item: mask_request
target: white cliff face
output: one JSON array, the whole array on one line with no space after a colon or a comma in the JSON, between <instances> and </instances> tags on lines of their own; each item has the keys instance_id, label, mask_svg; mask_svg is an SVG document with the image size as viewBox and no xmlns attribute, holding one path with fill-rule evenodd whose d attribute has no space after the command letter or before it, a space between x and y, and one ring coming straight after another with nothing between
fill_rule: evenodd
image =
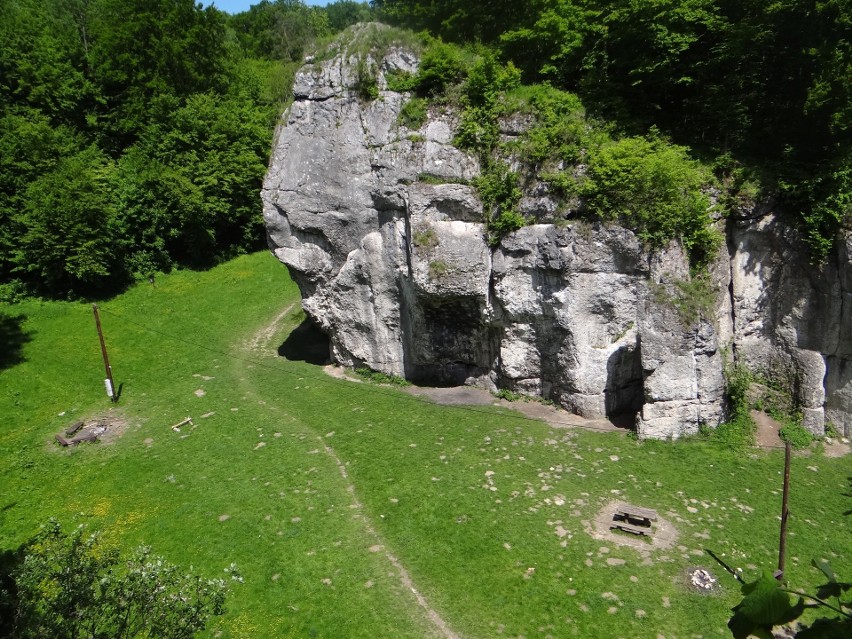
<instances>
[{"instance_id":1,"label":"white cliff face","mask_svg":"<svg viewBox=\"0 0 852 639\"><path fill-rule=\"evenodd\" d=\"M833 423L841 432L852 433L852 235L847 235L823 266L811 265L796 233L770 213L750 223L733 223L729 231L729 250L731 255L732 331L737 357L781 386L792 389L803 414L803 425L815 434L823 434L826 421Z\"/></svg>"},{"instance_id":2,"label":"white cliff face","mask_svg":"<svg viewBox=\"0 0 852 639\"><path fill-rule=\"evenodd\" d=\"M333 359L344 365L367 367L413 380L502 388L550 399L588 418L625 414L634 419L640 436L666 438L696 431L701 423L714 426L723 418L723 348L733 349L751 365L794 372L808 427L819 432L825 415L837 425L850 430L852 407L852 239L834 265L819 273L800 263L770 216L756 225L735 229L710 274L718 291L715 317L687 324L659 294L661 283L689 276L685 256L677 245L651 255L628 229L577 222L533 224L508 235L493 249L487 245L481 204L474 188L465 184L480 173L479 160L452 146L456 115L436 108L416 132L397 123L405 95L381 89L377 100L362 102L355 94L357 60L341 54L327 62L306 65L296 77L294 102L281 119L262 196L270 246L300 286L305 310L330 338ZM418 61L406 51L392 50L377 64L379 89L386 87L384 73L393 69L414 70ZM525 193L528 212L543 221L553 221L555 208L545 193Z\"/></svg>"}]
</instances>

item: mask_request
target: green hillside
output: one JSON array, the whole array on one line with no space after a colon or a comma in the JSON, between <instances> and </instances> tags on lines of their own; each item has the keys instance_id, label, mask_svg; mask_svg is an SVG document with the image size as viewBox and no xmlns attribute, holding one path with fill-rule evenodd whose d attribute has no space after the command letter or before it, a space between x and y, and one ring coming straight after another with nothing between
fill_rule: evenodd
<instances>
[{"instance_id":1,"label":"green hillside","mask_svg":"<svg viewBox=\"0 0 852 639\"><path fill-rule=\"evenodd\" d=\"M64 302L29 302L1 307L5 355L0 373L1 550L7 553L22 546L50 516L70 530L79 523L104 532L104 538L125 552L145 542L157 554L210 578L235 562L245 579L228 595L226 615L211 624L210 637L447 637L410 590L414 587L427 607L459 637L528 636L724 636L730 608L739 600L739 586L707 552L711 551L748 577L775 566L783 453L779 450L736 450L701 441L640 443L623 435L556 429L497 407L440 407L393 387L331 378L317 365L278 356L278 349L297 357L288 336L303 320L295 287L274 257L263 252L239 258L203 273L177 272L137 286L99 307L120 399L113 407L102 390L103 369L90 305ZM794 459L787 577L795 587L809 589L823 578L810 564L811 557L827 557L841 575L848 574L849 459L830 459L817 452ZM595 515L609 502L620 499L656 509L678 535L667 549L625 547L589 534ZM63 450L53 438L76 420L97 418L117 427L104 441ZM705 566L719 581L708 595L688 586L687 570ZM190 416L194 422L176 432L170 427Z\"/></svg>"}]
</instances>

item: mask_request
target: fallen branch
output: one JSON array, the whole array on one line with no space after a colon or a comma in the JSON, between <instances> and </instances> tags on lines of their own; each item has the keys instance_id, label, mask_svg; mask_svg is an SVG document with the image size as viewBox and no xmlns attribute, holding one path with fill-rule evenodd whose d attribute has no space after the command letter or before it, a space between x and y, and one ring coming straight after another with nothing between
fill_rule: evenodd
<instances>
[{"instance_id":1,"label":"fallen branch","mask_svg":"<svg viewBox=\"0 0 852 639\"><path fill-rule=\"evenodd\" d=\"M183 420L175 425L171 426L171 429L176 432L179 432L180 427L187 424L192 424L192 417L188 417Z\"/></svg>"}]
</instances>

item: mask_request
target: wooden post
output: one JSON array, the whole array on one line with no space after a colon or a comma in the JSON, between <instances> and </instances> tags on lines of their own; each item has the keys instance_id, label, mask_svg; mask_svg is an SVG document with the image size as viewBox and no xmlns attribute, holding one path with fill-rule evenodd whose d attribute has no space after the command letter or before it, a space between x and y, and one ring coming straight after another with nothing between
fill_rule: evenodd
<instances>
[{"instance_id":1,"label":"wooden post","mask_svg":"<svg viewBox=\"0 0 852 639\"><path fill-rule=\"evenodd\" d=\"M790 476L791 444L787 442L785 448L785 459L781 522L779 548L778 569L776 573L776 578L782 582L785 566L786 539L787 527L787 523L789 512L788 507L788 503Z\"/></svg>"},{"instance_id":2,"label":"wooden post","mask_svg":"<svg viewBox=\"0 0 852 639\"><path fill-rule=\"evenodd\" d=\"M107 393L113 403L117 401L116 392L110 363L108 357L103 334L98 311L97 305L93 304L92 306L99 338L105 368L106 380L105 379Z\"/></svg>"}]
</instances>

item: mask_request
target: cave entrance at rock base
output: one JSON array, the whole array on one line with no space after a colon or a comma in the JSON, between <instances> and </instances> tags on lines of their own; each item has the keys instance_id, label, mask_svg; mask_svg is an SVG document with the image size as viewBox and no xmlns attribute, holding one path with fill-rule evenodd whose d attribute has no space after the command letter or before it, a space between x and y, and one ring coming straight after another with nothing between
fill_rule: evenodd
<instances>
[{"instance_id":1,"label":"cave entrance at rock base","mask_svg":"<svg viewBox=\"0 0 852 639\"><path fill-rule=\"evenodd\" d=\"M416 385L429 387L444 388L462 387L466 385L466 381L473 377L480 377L488 372L466 362L448 362L441 364L414 365L411 371L406 371L406 379Z\"/></svg>"},{"instance_id":2,"label":"cave entrance at rock base","mask_svg":"<svg viewBox=\"0 0 852 639\"><path fill-rule=\"evenodd\" d=\"M643 375L641 363L641 356L638 343L618 348L609 358L607 364L607 382L605 392L605 408L607 417L617 427L631 430L635 429L635 419L642 407L644 400Z\"/></svg>"},{"instance_id":3,"label":"cave entrance at rock base","mask_svg":"<svg viewBox=\"0 0 852 639\"><path fill-rule=\"evenodd\" d=\"M329 337L324 333L316 323L307 317L303 322L290 333L278 349L278 355L293 361L302 361L315 365L325 365L331 361Z\"/></svg>"}]
</instances>

